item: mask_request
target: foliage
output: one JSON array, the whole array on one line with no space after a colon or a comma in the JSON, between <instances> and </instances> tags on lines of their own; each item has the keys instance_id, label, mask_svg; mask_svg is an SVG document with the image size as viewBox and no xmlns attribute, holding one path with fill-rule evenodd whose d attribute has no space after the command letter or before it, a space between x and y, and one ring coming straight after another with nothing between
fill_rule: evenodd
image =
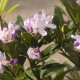
<instances>
[{"instance_id":1,"label":"foliage","mask_svg":"<svg viewBox=\"0 0 80 80\"><path fill-rule=\"evenodd\" d=\"M15 24L12 22L7 23L4 18L10 13L17 7L19 6L19 4L15 5L11 8L2 16L3 13L7 5L8 1L9 0L1 0L0 3L0 15L1 13L0 20L0 61L0 80L41 80L53 80L52 76L55 72L56 74L54 80L64 80L65 76L68 80L80 80L80 78L78 72L80 69L80 47L79 49L80 43L80 33L79 35L80 27L80 11L79 13L80 5L74 0L60 0L65 7L66 8L66 12L61 8L57 6L55 6L54 13L54 17L52 16L46 16L46 14L44 10L42 10L42 13L36 13L33 18L29 19L29 18L24 21L22 17L21 16L17 16ZM62 64L60 63L56 63L54 59L50 60L48 60L51 56L55 54L60 54L62 55L71 61L74 65L75 66L72 66L66 62ZM24 64L26 60L26 58L29 62L30 66L26 69L24 69ZM50 44L48 43L53 43L41 51L40 48L44 45ZM69 20L65 20L65 16L64 18L65 15L68 19ZM77 43L75 45L73 44L76 40ZM67 74L68 72L70 76L65 75ZM78 36L73 36L76 35ZM66 68L67 70L64 69ZM72 39L71 37L72 35Z\"/></svg>"}]
</instances>

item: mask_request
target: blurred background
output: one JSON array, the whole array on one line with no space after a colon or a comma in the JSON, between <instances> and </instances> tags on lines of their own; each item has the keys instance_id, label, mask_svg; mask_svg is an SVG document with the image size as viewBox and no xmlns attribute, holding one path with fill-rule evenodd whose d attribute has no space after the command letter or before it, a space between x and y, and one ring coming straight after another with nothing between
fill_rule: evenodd
<instances>
[{"instance_id":1,"label":"blurred background","mask_svg":"<svg viewBox=\"0 0 80 80\"><path fill-rule=\"evenodd\" d=\"M16 9L8 16L4 19L7 21L14 21L15 20L17 15L20 15L25 19L29 17L32 17L33 16L35 12L39 12L43 10L43 9L46 10L47 14L49 14L53 15L54 10L54 6L57 5L61 6L62 8L62 6L59 0L9 0L8 6L7 7L5 11L9 9L12 5L19 4L21 5Z\"/></svg>"}]
</instances>

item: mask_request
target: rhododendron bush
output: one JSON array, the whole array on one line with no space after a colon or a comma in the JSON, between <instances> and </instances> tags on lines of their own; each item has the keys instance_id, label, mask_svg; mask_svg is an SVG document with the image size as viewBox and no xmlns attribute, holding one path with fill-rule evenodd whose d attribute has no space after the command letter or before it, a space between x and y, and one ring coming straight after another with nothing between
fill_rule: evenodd
<instances>
[{"instance_id":1,"label":"rhododendron bush","mask_svg":"<svg viewBox=\"0 0 80 80\"><path fill-rule=\"evenodd\" d=\"M0 80L65 80L65 76L67 79L68 80L80 80L80 77L78 73L80 69L80 1L78 0L60 0L64 6L66 10L66 12L61 8L57 6L55 6L54 13L54 15L47 15L46 11L44 10L40 11L40 13L36 12L32 18L28 18L24 20L23 19L21 16L17 16L16 21L17 22L13 22L11 21L7 22L5 21L5 17L9 15L12 11L20 5L18 4L15 5L9 9L3 14L8 2L8 0L0 0ZM60 54L62 55L72 62L74 65L73 67L70 63L66 63L64 60L64 63L57 63L54 59L50 60L51 59L47 60L53 55L53 57L56 52L56 54ZM50 45L45 49L41 50L41 47L50 43L52 42L54 42ZM24 63L26 63L26 58L29 62L30 63L25 66L30 66L25 69L24 67ZM56 73L54 79L52 75L53 74ZM69 76L65 75L70 72ZM67 19L64 18L67 17Z\"/></svg>"}]
</instances>

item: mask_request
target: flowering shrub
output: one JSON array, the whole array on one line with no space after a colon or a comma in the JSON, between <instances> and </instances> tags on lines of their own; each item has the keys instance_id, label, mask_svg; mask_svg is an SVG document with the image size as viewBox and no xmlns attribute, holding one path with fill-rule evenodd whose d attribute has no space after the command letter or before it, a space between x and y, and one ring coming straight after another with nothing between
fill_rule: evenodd
<instances>
[{"instance_id":1,"label":"flowering shrub","mask_svg":"<svg viewBox=\"0 0 80 80\"><path fill-rule=\"evenodd\" d=\"M54 16L48 15L47 17L45 10L41 10L43 11L40 13L35 13L34 17L33 18L29 18L25 20L20 16L18 16L16 22L11 22L7 23L5 20L5 17L17 7L19 6L19 4L15 5L11 8L2 16L0 16L0 79L3 80L53 80L52 75L54 73L56 73L54 80L64 80L66 74L69 73L70 73L71 77L67 76L67 79L70 80L80 80L80 78L78 72L80 69L80 33L79 35L80 29L80 8L79 1L71 0L61 0L61 1L65 7L68 14L67 16L66 12L63 9L57 6L55 6L54 12ZM56 54L60 54L69 59L74 65L75 66L72 66L66 62L62 64L58 63L55 62L54 59L49 61L50 60L46 60L49 58L56 53ZM6 6L8 2L8 0L1 0L0 3L0 14L2 15ZM41 47L51 42L55 42L54 43L50 45L45 49L41 50ZM24 64L27 58L28 62L29 60L29 64L26 65L26 66L30 64L30 66L26 69L24 69ZM68 20L65 20L64 16L63 16L64 14L67 18L68 16ZM63 68L67 68L66 70Z\"/></svg>"}]
</instances>

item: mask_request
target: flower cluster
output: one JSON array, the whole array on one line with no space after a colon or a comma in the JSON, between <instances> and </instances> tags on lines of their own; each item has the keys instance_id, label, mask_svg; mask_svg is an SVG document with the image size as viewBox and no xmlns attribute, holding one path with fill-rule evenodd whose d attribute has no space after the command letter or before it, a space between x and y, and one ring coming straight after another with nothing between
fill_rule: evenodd
<instances>
[{"instance_id":1,"label":"flower cluster","mask_svg":"<svg viewBox=\"0 0 80 80\"><path fill-rule=\"evenodd\" d=\"M71 39L72 38L75 40L73 45L74 45L75 48L79 51L80 51L80 35L71 35Z\"/></svg>"},{"instance_id":2,"label":"flower cluster","mask_svg":"<svg viewBox=\"0 0 80 80\"><path fill-rule=\"evenodd\" d=\"M0 34L0 40L2 40L2 42L7 43L11 42L13 38L14 38L16 34L16 30L20 29L19 28L19 26L14 24L13 22L9 22L8 27L3 27L3 29L0 28L0 32L1 36Z\"/></svg>"},{"instance_id":3,"label":"flower cluster","mask_svg":"<svg viewBox=\"0 0 80 80\"><path fill-rule=\"evenodd\" d=\"M51 24L50 21L52 20L53 16L46 16L46 13L43 9L41 14L37 13L35 13L34 17L30 19L29 18L24 21L24 25L23 28L27 30L29 33L33 34L33 33L37 35L38 34L39 34L43 37L47 35L46 28L48 28L55 29L56 27L56 25L55 24ZM0 40L4 43L10 43L16 35L16 30L19 30L20 26L19 28L19 25L15 25L13 22L9 22L8 25L8 27L2 27L0 28L0 32L1 36L0 34ZM6 56L5 53L0 52L0 73L3 73L4 71L4 66L9 66L7 65L11 66L15 66L18 62L18 59L17 58L13 59L15 58L10 58L10 61L6 60ZM27 53L30 59L35 60L39 59L41 57L40 52L40 48L38 47L32 48L34 47L30 47L27 51Z\"/></svg>"},{"instance_id":4,"label":"flower cluster","mask_svg":"<svg viewBox=\"0 0 80 80\"><path fill-rule=\"evenodd\" d=\"M3 54L0 50L0 73L3 73L4 71L4 66L8 66L10 63L11 66L15 66L18 62L18 61L17 57L16 59L11 59L10 61L6 60L6 56L4 52Z\"/></svg>"},{"instance_id":5,"label":"flower cluster","mask_svg":"<svg viewBox=\"0 0 80 80\"><path fill-rule=\"evenodd\" d=\"M47 28L55 29L56 27L56 25L54 24L50 24L51 19L52 21L53 16L46 16L46 13L43 9L41 14L37 13L35 13L34 17L30 19L29 18L24 21L24 27L28 32L36 34L38 33L42 36L46 36L47 34L48 33L44 30Z\"/></svg>"}]
</instances>

